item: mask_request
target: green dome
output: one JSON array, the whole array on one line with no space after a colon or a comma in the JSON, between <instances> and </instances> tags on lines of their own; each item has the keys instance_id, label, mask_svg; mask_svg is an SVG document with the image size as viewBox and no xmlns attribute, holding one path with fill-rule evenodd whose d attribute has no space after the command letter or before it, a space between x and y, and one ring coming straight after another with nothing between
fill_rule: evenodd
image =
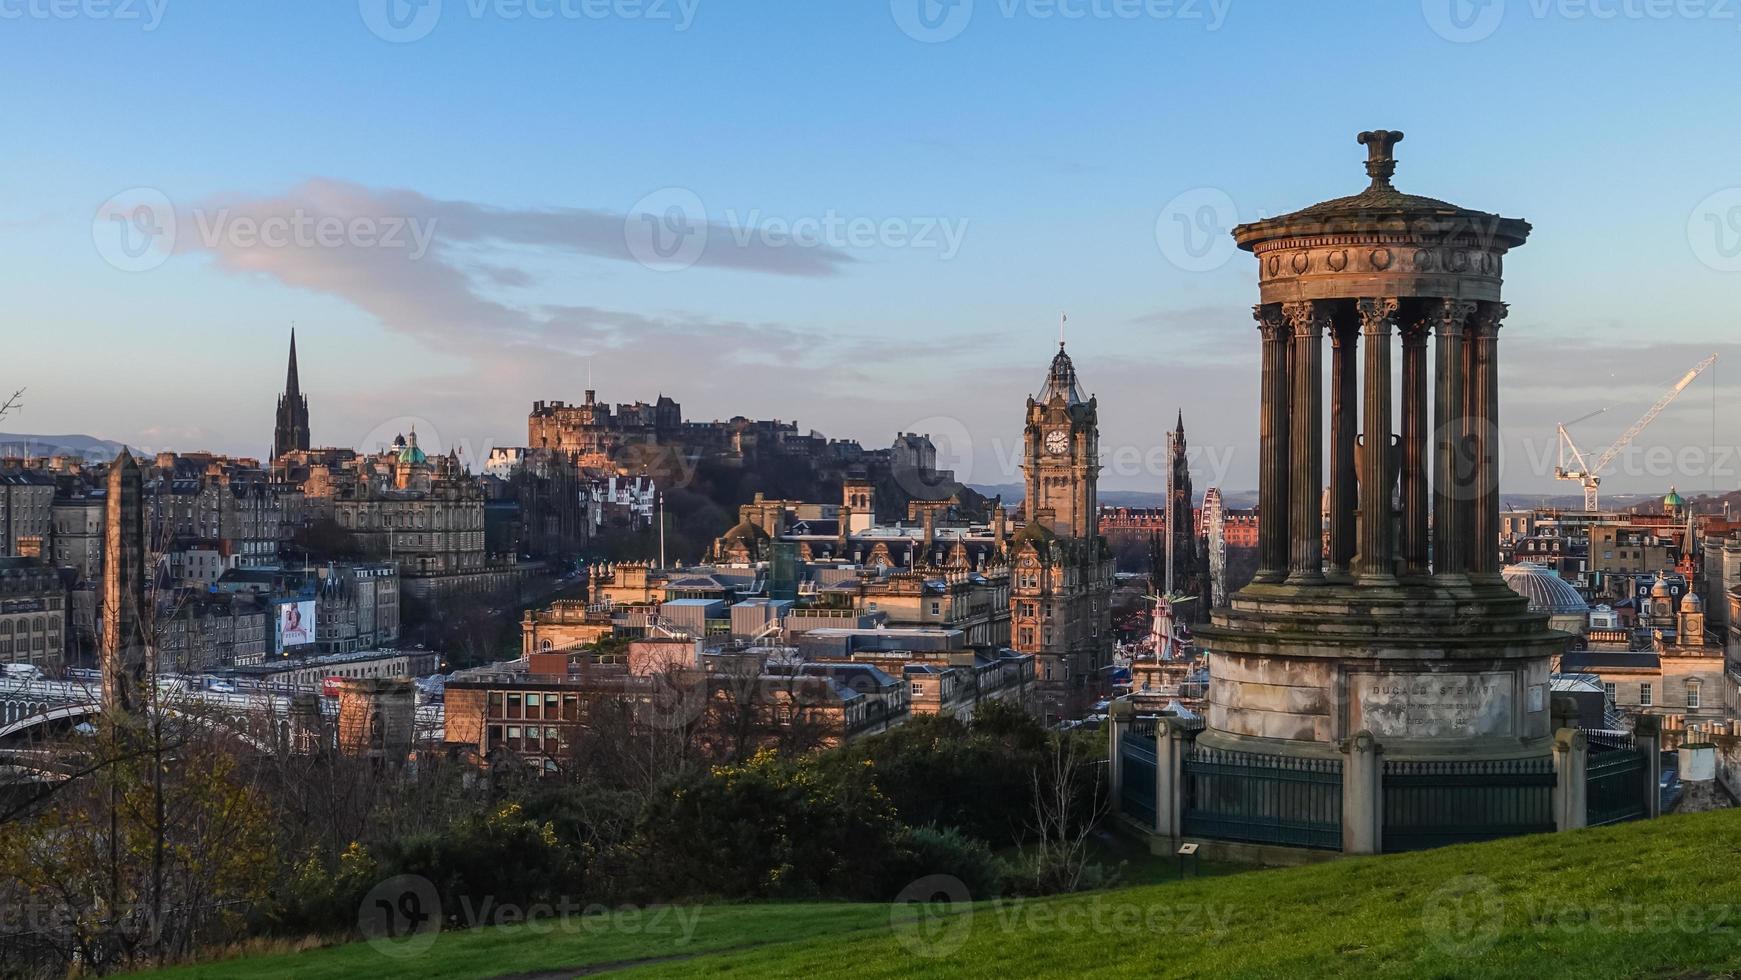
<instances>
[{"instance_id":1,"label":"green dome","mask_svg":"<svg viewBox=\"0 0 1741 980\"><path fill-rule=\"evenodd\" d=\"M397 440L402 446L398 454L398 461L402 464L423 465L427 463L427 455L417 445L417 437L414 429L411 429L409 441Z\"/></svg>"},{"instance_id":2,"label":"green dome","mask_svg":"<svg viewBox=\"0 0 1741 980\"><path fill-rule=\"evenodd\" d=\"M1678 493L1673 487L1663 499L1664 508L1677 509L1685 506L1686 502Z\"/></svg>"}]
</instances>

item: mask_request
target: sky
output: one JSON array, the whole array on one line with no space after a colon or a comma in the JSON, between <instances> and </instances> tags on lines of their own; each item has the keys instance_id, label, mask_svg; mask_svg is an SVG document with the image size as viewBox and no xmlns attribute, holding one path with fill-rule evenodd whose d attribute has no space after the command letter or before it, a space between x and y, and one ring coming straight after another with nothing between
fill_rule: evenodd
<instances>
[{"instance_id":1,"label":"sky","mask_svg":"<svg viewBox=\"0 0 1741 980\"><path fill-rule=\"evenodd\" d=\"M1733 301L1741 287L1741 129L1729 121L1727 72L1741 46L1736 0L952 0L1 0L0 254L8 298L0 318L0 389L28 388L6 431L89 434L151 448L265 454L293 322L316 443L374 449L413 425L426 448L458 448L475 466L492 446L523 444L530 403L545 400L677 398L689 418L772 417L879 448L901 431L929 432L960 477L981 485L1013 482L1024 398L1039 388L1065 311L1070 353L1100 407L1105 489L1158 489L1163 433L1184 410L1197 486L1256 486L1256 263L1231 247L1226 228L1364 188L1362 129L1400 129L1398 188L1532 221L1531 240L1508 257L1501 382L1507 492L1541 495L1577 489L1552 479L1556 423L1607 410L1571 428L1581 446L1597 453L1702 356L1723 356L1605 475L1610 493L1741 486L1741 353Z\"/></svg>"}]
</instances>

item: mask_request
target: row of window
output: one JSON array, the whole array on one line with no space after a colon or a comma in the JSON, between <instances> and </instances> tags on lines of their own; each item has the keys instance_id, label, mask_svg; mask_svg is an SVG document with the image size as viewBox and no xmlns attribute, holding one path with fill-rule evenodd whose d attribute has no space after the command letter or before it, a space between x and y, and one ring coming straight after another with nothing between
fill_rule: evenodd
<instances>
[{"instance_id":1,"label":"row of window","mask_svg":"<svg viewBox=\"0 0 1741 980\"><path fill-rule=\"evenodd\" d=\"M51 620L47 617L39 615L32 618L25 618L0 620L0 635L8 635L14 633L16 624L16 632L27 633L33 630L38 632L46 630L58 631L61 621L61 617L55 617Z\"/></svg>"},{"instance_id":2,"label":"row of window","mask_svg":"<svg viewBox=\"0 0 1741 980\"><path fill-rule=\"evenodd\" d=\"M558 729L554 727L523 726L507 726L491 725L488 729L488 737L489 747L503 745L512 749L554 752L560 747Z\"/></svg>"},{"instance_id":3,"label":"row of window","mask_svg":"<svg viewBox=\"0 0 1741 980\"><path fill-rule=\"evenodd\" d=\"M560 718L568 720L577 720L585 714L585 705L577 694L548 694L492 691L488 696L488 716L492 718L525 719L531 720Z\"/></svg>"},{"instance_id":4,"label":"row of window","mask_svg":"<svg viewBox=\"0 0 1741 980\"><path fill-rule=\"evenodd\" d=\"M1684 706L1689 709L1698 709L1702 707L1702 681L1688 679L1685 683L1684 696ZM1640 683L1638 705L1642 707L1655 706L1655 690L1652 682ZM1617 685L1613 683L1605 683L1604 688L1609 701L1617 703Z\"/></svg>"}]
</instances>

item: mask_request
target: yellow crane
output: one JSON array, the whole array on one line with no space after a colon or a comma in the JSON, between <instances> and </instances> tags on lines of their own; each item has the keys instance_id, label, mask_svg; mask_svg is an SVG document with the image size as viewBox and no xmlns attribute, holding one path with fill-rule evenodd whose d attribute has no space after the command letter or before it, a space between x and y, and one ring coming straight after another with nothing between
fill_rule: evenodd
<instances>
[{"instance_id":1,"label":"yellow crane","mask_svg":"<svg viewBox=\"0 0 1741 980\"><path fill-rule=\"evenodd\" d=\"M1606 408L1566 423L1558 423L1559 461L1554 474L1557 479L1579 481L1584 487L1584 510L1594 511L1599 509L1600 472L1672 403L1677 396L1719 358L1714 352L1692 368L1638 420L1592 462L1576 447L1566 427L1606 412Z\"/></svg>"}]
</instances>

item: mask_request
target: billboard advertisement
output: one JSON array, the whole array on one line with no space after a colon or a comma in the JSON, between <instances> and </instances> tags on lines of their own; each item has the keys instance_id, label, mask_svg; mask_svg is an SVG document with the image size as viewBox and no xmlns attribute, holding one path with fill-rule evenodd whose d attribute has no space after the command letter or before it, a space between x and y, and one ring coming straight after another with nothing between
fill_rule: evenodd
<instances>
[{"instance_id":1,"label":"billboard advertisement","mask_svg":"<svg viewBox=\"0 0 1741 980\"><path fill-rule=\"evenodd\" d=\"M300 647L311 645L315 642L316 620L316 603L314 599L300 599L282 603L278 605L277 652L281 653Z\"/></svg>"}]
</instances>

